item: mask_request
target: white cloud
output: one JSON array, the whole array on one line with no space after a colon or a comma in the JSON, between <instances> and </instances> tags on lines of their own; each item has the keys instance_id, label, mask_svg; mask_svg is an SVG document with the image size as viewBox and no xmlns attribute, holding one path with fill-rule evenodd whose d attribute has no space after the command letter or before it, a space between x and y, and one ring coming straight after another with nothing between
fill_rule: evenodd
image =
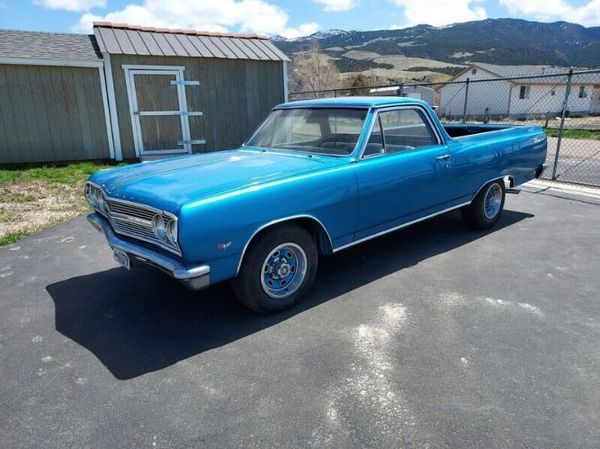
<instances>
[{"instance_id":1,"label":"white cloud","mask_svg":"<svg viewBox=\"0 0 600 449\"><path fill-rule=\"evenodd\" d=\"M395 5L403 7L407 22L404 26L395 26L400 28L420 24L426 24L438 26L474 20L481 20L487 17L484 7L472 5L479 0L394 0Z\"/></svg>"},{"instance_id":2,"label":"white cloud","mask_svg":"<svg viewBox=\"0 0 600 449\"><path fill-rule=\"evenodd\" d=\"M324 5L324 11L346 11L352 9L357 5L358 1L356 0L312 0L313 2L318 3Z\"/></svg>"},{"instance_id":3,"label":"white cloud","mask_svg":"<svg viewBox=\"0 0 600 449\"><path fill-rule=\"evenodd\" d=\"M506 7L511 14L520 16L522 15L542 21L554 21L561 20L578 23L583 25L592 26L600 25L600 0L591 0L587 3L580 6L574 6L567 1L561 0L499 0L500 4Z\"/></svg>"},{"instance_id":4,"label":"white cloud","mask_svg":"<svg viewBox=\"0 0 600 449\"><path fill-rule=\"evenodd\" d=\"M34 0L34 4L47 8L52 9L61 9L69 11L87 11L95 7L106 7L106 0Z\"/></svg>"},{"instance_id":5,"label":"white cloud","mask_svg":"<svg viewBox=\"0 0 600 449\"><path fill-rule=\"evenodd\" d=\"M78 24L73 27L74 31L85 32L91 32L93 21L106 21L146 26L191 29L210 31L228 31L231 27L236 28L243 32L248 32L268 34L277 34L291 38L316 32L319 28L316 23L305 23L296 28L287 26L289 17L285 11L279 7L264 0L235 0L201 1L177 0L145 0L141 5L129 4L122 9L110 12L104 15L97 15L90 13L83 14Z\"/></svg>"}]
</instances>

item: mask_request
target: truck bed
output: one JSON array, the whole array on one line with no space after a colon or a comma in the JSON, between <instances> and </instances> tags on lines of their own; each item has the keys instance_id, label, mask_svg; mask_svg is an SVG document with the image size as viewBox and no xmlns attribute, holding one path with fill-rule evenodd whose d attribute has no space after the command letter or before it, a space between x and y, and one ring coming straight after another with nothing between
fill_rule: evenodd
<instances>
[{"instance_id":1,"label":"truck bed","mask_svg":"<svg viewBox=\"0 0 600 449\"><path fill-rule=\"evenodd\" d=\"M498 125L476 124L452 124L442 123L442 125L450 137L455 138L464 137L472 135L502 130L515 127L518 127L518 125Z\"/></svg>"}]
</instances>

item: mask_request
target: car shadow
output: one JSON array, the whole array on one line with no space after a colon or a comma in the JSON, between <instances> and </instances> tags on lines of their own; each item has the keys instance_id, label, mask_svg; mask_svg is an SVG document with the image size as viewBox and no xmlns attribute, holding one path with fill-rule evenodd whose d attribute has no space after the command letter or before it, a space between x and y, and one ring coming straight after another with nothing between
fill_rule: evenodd
<instances>
[{"instance_id":1,"label":"car shadow","mask_svg":"<svg viewBox=\"0 0 600 449\"><path fill-rule=\"evenodd\" d=\"M184 359L226 344L276 324L308 309L406 267L412 266L430 257L446 252L533 216L526 213L505 210L500 220L492 230L477 232L466 230L458 212L451 212L428 221L351 248L338 254L321 259L318 277L312 290L299 305L289 310L268 316L255 314L238 303L227 283L219 284L200 292L192 292L156 270L144 269L128 272L122 268L115 268L54 283L45 287L55 303L55 324L58 331L95 354L117 379L129 379L164 368Z\"/></svg>"}]
</instances>

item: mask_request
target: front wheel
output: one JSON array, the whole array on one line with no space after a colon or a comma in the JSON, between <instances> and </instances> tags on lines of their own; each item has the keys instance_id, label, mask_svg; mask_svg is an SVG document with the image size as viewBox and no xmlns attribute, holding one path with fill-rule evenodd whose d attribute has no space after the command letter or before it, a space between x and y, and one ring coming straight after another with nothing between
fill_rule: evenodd
<instances>
[{"instance_id":1,"label":"front wheel","mask_svg":"<svg viewBox=\"0 0 600 449\"><path fill-rule=\"evenodd\" d=\"M317 272L318 260L318 254L316 244L310 233L300 226L293 224L285 224L267 231L258 237L250 246L245 256L238 277L232 281L233 289L237 297L243 304L260 313L266 313L284 309L290 307L296 303L300 297L308 291L312 285Z\"/></svg>"},{"instance_id":2,"label":"front wheel","mask_svg":"<svg viewBox=\"0 0 600 449\"><path fill-rule=\"evenodd\" d=\"M469 227L480 230L487 229L494 225L501 215L504 206L505 198L505 188L503 180L497 180L489 183L477 194L470 205L463 208L462 213L463 219Z\"/></svg>"}]
</instances>

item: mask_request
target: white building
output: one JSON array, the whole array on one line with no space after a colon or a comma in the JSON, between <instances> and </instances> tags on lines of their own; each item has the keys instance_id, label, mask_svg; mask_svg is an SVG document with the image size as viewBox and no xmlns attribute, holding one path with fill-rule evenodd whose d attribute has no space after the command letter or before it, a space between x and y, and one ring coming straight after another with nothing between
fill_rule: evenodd
<instances>
[{"instance_id":1,"label":"white building","mask_svg":"<svg viewBox=\"0 0 600 449\"><path fill-rule=\"evenodd\" d=\"M439 89L440 99L440 115L448 117L462 117L465 106L465 96L467 89L465 81L469 80L466 110L469 117L496 117L501 116L524 117L554 115L559 114L562 109L567 82L567 76L547 76L567 73L570 69L562 67L540 66L506 66L478 63L474 63ZM573 74L567 106L569 115L574 116L593 114L600 114L600 73ZM530 77L522 79L513 79L519 77Z\"/></svg>"},{"instance_id":2,"label":"white building","mask_svg":"<svg viewBox=\"0 0 600 449\"><path fill-rule=\"evenodd\" d=\"M400 95L400 89L402 96L423 100L431 106L434 106L435 95L435 91L429 87L409 85L402 86L396 85L370 89L369 95L376 96L393 96Z\"/></svg>"}]
</instances>

